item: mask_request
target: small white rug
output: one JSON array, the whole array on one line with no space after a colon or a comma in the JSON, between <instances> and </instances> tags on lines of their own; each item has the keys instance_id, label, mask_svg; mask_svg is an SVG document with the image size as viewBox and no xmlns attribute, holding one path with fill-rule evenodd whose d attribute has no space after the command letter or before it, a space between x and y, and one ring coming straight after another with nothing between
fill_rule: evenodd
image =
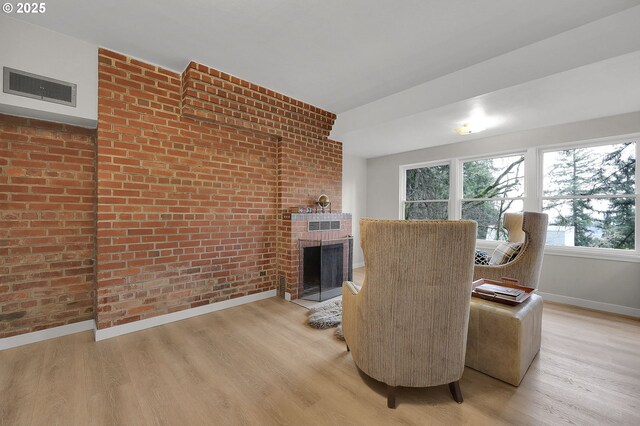
<instances>
[{"instance_id":1,"label":"small white rug","mask_svg":"<svg viewBox=\"0 0 640 426\"><path fill-rule=\"evenodd\" d=\"M342 317L342 302L341 297L320 303L309 309L309 316L306 322L311 326L320 329L324 329L334 327L338 327L335 334L339 339L344 340L341 323Z\"/></svg>"}]
</instances>

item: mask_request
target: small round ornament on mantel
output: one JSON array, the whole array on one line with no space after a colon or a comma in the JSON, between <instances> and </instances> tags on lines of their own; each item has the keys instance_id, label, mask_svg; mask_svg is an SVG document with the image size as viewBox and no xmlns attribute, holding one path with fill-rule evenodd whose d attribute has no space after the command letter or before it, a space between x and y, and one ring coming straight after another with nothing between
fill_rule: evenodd
<instances>
[{"instance_id":1,"label":"small round ornament on mantel","mask_svg":"<svg viewBox=\"0 0 640 426\"><path fill-rule=\"evenodd\" d=\"M328 206L329 212L331 212L331 203L328 196L325 194L321 194L318 199L316 203L320 208L321 209L321 213L324 213Z\"/></svg>"}]
</instances>

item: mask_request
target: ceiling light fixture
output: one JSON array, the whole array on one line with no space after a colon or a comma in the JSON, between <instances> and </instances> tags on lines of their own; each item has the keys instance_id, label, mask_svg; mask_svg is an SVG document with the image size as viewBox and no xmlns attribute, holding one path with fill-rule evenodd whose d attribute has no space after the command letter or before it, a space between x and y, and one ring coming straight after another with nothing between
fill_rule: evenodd
<instances>
[{"instance_id":1,"label":"ceiling light fixture","mask_svg":"<svg viewBox=\"0 0 640 426\"><path fill-rule=\"evenodd\" d=\"M462 127L455 128L456 133L460 135L467 135L473 133L477 133L486 130L486 127L482 125L478 124L474 124L464 123Z\"/></svg>"}]
</instances>

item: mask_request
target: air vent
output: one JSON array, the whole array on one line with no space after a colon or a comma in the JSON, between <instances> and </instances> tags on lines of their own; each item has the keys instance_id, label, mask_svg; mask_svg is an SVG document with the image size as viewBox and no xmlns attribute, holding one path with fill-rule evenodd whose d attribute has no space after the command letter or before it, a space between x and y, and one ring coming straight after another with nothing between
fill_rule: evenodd
<instances>
[{"instance_id":1,"label":"air vent","mask_svg":"<svg viewBox=\"0 0 640 426\"><path fill-rule=\"evenodd\" d=\"M77 85L75 84L62 81L6 67L3 67L3 92L7 93L75 107L76 105L76 97Z\"/></svg>"},{"instance_id":2,"label":"air vent","mask_svg":"<svg viewBox=\"0 0 640 426\"><path fill-rule=\"evenodd\" d=\"M339 230L341 229L341 221L308 221L308 231L311 232L316 231Z\"/></svg>"}]
</instances>

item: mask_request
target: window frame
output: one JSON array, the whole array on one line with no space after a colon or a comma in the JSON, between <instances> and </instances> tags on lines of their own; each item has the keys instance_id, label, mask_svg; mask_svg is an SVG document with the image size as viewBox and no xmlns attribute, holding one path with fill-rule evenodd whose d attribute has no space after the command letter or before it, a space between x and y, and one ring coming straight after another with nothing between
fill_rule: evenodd
<instances>
[{"instance_id":1,"label":"window frame","mask_svg":"<svg viewBox=\"0 0 640 426\"><path fill-rule=\"evenodd\" d=\"M399 217L401 220L405 220L404 213L405 215L405 203L409 202L413 203L420 202L448 202L448 217L451 218L451 205L452 183L452 160L446 160L444 161L436 161L424 163L419 163L400 166L400 194L399 213ZM421 168L442 166L445 165L449 166L449 200L412 200L410 201L406 200L406 181L407 171ZM418 220L416 219L407 219L410 220Z\"/></svg>"},{"instance_id":2,"label":"window frame","mask_svg":"<svg viewBox=\"0 0 640 426\"><path fill-rule=\"evenodd\" d=\"M544 153L572 149L587 148L618 144L630 141L635 141L636 168L635 179L635 194L625 194L582 196L575 197L581 199L588 198L595 199L618 198L635 198L635 250L593 247L545 245L545 253L550 254L599 259L640 262L640 193L639 189L640 177L640 171L638 167L638 160L640 156L640 133L634 134L594 139L542 146L537 148L538 190L536 204L538 212L543 212L543 202L548 199L568 199L573 198L568 196L545 196L543 192L544 174Z\"/></svg>"},{"instance_id":3,"label":"window frame","mask_svg":"<svg viewBox=\"0 0 640 426\"><path fill-rule=\"evenodd\" d=\"M523 207L525 211L542 212L543 201L548 198L543 196L544 164L544 152L609 145L631 141L635 141L636 161L636 177L635 194L621 194L614 197L635 197L635 250L589 247L545 245L545 254L553 255L640 263L640 168L637 163L640 156L640 132L616 136L572 141L568 142L541 145L511 150L506 150L469 156L453 157L439 160L401 165L399 169L400 178L398 219L404 219L404 204L406 200L406 170L430 166L449 165L450 177L448 220L459 220L461 216L462 202L469 199L462 198L463 192L463 163L472 161L520 155L524 156L525 173L524 178L524 192L523 197L516 197L523 200ZM500 241L495 240L480 240L476 239L476 248L492 250L496 248Z\"/></svg>"}]
</instances>

